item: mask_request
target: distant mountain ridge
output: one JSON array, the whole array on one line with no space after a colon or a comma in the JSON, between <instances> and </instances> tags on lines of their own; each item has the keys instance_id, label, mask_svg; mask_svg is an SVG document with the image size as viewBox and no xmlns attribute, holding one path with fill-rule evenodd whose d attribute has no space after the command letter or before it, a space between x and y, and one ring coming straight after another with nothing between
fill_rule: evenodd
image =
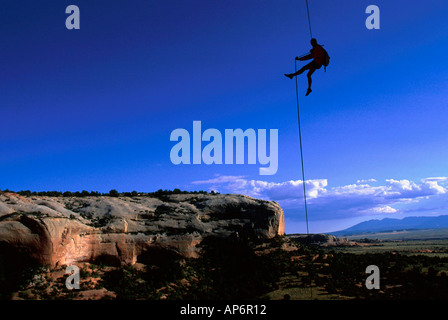
<instances>
[{"instance_id":1,"label":"distant mountain ridge","mask_svg":"<svg viewBox=\"0 0 448 320\"><path fill-rule=\"evenodd\" d=\"M408 217L401 219L386 218L379 220L375 219L362 222L346 229L334 232L330 232L328 233L336 236L351 235L363 233L371 233L393 231L423 229L435 229L448 228L448 215L440 215L442 216L430 217Z\"/></svg>"}]
</instances>

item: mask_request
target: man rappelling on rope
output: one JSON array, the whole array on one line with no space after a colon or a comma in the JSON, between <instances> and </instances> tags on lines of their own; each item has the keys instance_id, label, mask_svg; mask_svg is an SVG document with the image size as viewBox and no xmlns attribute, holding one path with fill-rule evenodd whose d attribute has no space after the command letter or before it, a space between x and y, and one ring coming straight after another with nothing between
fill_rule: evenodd
<instances>
[{"instance_id":1,"label":"man rappelling on rope","mask_svg":"<svg viewBox=\"0 0 448 320\"><path fill-rule=\"evenodd\" d=\"M329 61L329 57L327 52L322 46L318 44L316 39L311 39L311 44L313 48L310 50L310 54L306 55L302 57L297 57L294 59L302 61L313 59L311 62L304 66L296 72L291 74L285 74L285 76L291 79L295 76L302 74L304 71L309 70L307 74L308 82L308 87L306 95L307 96L312 92L311 88L312 80L311 76L316 70L321 68L323 64L325 67L328 66Z\"/></svg>"}]
</instances>

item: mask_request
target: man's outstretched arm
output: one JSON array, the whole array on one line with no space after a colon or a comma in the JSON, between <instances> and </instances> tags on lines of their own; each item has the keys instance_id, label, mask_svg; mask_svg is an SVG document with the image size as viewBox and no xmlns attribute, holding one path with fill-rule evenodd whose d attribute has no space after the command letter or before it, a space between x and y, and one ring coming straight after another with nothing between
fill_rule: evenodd
<instances>
[{"instance_id":1,"label":"man's outstretched arm","mask_svg":"<svg viewBox=\"0 0 448 320\"><path fill-rule=\"evenodd\" d=\"M303 61L312 59L312 55L311 53L307 55L299 58L300 57L296 57L295 60L298 60Z\"/></svg>"}]
</instances>

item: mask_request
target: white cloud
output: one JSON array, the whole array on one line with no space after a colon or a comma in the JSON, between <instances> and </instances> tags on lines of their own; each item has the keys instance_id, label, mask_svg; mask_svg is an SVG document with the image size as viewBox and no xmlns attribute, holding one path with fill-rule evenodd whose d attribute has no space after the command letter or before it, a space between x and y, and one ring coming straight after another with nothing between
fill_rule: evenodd
<instances>
[{"instance_id":1,"label":"white cloud","mask_svg":"<svg viewBox=\"0 0 448 320\"><path fill-rule=\"evenodd\" d=\"M385 205L387 206L381 206L375 207L365 210L360 213L364 214L393 214L398 212L398 210L389 206Z\"/></svg>"},{"instance_id":2,"label":"white cloud","mask_svg":"<svg viewBox=\"0 0 448 320\"><path fill-rule=\"evenodd\" d=\"M427 179L423 179L421 184L417 184L411 181L407 180L401 180L387 179L385 189L387 196L391 198L396 197L400 198L409 199L433 195L438 194L444 194L447 190L443 186L439 185L439 180Z\"/></svg>"},{"instance_id":3,"label":"white cloud","mask_svg":"<svg viewBox=\"0 0 448 320\"><path fill-rule=\"evenodd\" d=\"M448 177L430 177L428 178L422 179L422 181L434 181L441 182L448 181Z\"/></svg>"},{"instance_id":4,"label":"white cloud","mask_svg":"<svg viewBox=\"0 0 448 320\"><path fill-rule=\"evenodd\" d=\"M362 184L374 182L378 182L377 181L376 179L360 179L362 180L357 180L356 184L357 183L358 184Z\"/></svg>"},{"instance_id":5,"label":"white cloud","mask_svg":"<svg viewBox=\"0 0 448 320\"><path fill-rule=\"evenodd\" d=\"M442 183L448 180L446 177L424 178L419 184L409 180L387 179L383 185L373 186L367 182L378 182L374 179L364 180L358 180L356 184L343 185L329 188L327 179L306 180L305 184L307 197L314 219L334 219L376 214L394 214L401 211L395 207L413 203L417 203L424 199L442 195L448 195L448 187L444 187ZM282 182L271 182L256 180L250 180L242 176L219 176L213 179L193 182L195 184L212 185L214 190L224 193L236 193L245 194L257 198L279 202L285 210L292 209L299 209L303 207L303 182L299 180L293 180Z\"/></svg>"},{"instance_id":6,"label":"white cloud","mask_svg":"<svg viewBox=\"0 0 448 320\"><path fill-rule=\"evenodd\" d=\"M299 180L292 180L279 183L256 180L248 180L242 176L220 176L212 179L192 182L194 184L209 184L215 186L219 185L218 189L223 189L225 192L246 194L250 196L277 201L279 200L294 199L299 195L303 195L303 181ZM307 191L307 197L312 198L317 198L319 194L326 191L327 181L326 179L318 179L314 180L307 180L305 183L305 188Z\"/></svg>"},{"instance_id":7,"label":"white cloud","mask_svg":"<svg viewBox=\"0 0 448 320\"><path fill-rule=\"evenodd\" d=\"M241 180L245 178L245 176L216 176L216 178L200 181L195 181L191 183L196 184L219 184L229 182L233 182L239 180Z\"/></svg>"},{"instance_id":8,"label":"white cloud","mask_svg":"<svg viewBox=\"0 0 448 320\"><path fill-rule=\"evenodd\" d=\"M445 194L448 190L448 188L445 188L439 184L448 180L448 178L444 177L439 177L437 178L427 178L422 180L422 182L426 188L433 190L437 190L440 194Z\"/></svg>"}]
</instances>

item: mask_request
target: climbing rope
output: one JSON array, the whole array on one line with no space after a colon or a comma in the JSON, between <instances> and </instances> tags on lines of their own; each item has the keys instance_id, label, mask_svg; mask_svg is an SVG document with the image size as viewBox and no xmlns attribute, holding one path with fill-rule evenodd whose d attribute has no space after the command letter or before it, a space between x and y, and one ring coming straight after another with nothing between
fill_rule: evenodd
<instances>
[{"instance_id":1,"label":"climbing rope","mask_svg":"<svg viewBox=\"0 0 448 320\"><path fill-rule=\"evenodd\" d=\"M301 127L300 114L299 99L298 80L298 76L295 77L296 83L296 97L297 107L298 123L298 127L300 146L300 150L301 164L302 174L303 190L304 202L306 222L306 226L307 236L309 234L308 212L307 207L306 190L305 173L304 166L303 149L302 140ZM310 35L311 39L313 38L312 33L310 14L309 9L308 0L306 0L306 4L308 20ZM310 295L311 301L313 298L312 279L310 279ZM295 73L297 73L297 60L295 60Z\"/></svg>"},{"instance_id":2,"label":"climbing rope","mask_svg":"<svg viewBox=\"0 0 448 320\"><path fill-rule=\"evenodd\" d=\"M312 33L311 22L309 9L308 0L306 0L306 4L308 19L309 26L310 36L311 40L313 38Z\"/></svg>"},{"instance_id":3,"label":"climbing rope","mask_svg":"<svg viewBox=\"0 0 448 320\"><path fill-rule=\"evenodd\" d=\"M306 194L305 174L304 170L303 149L302 145L301 124L300 117L299 98L298 81L297 77L295 77L296 83L296 99L297 103L298 125L299 134L300 146L300 153L301 159L302 175L303 187L304 199L305 209L306 223L307 235L309 234L308 217L307 207ZM295 72L297 72L297 60L295 60Z\"/></svg>"},{"instance_id":4,"label":"climbing rope","mask_svg":"<svg viewBox=\"0 0 448 320\"><path fill-rule=\"evenodd\" d=\"M294 77L296 78L296 99L297 103L298 125L299 136L300 146L300 152L301 160L302 176L303 186L304 204L305 208L306 224L307 235L309 235L308 216L307 208L306 193L305 173L304 169L303 150L302 142L301 127L300 115L298 87L298 77ZM313 300L313 296L312 279L310 279L310 299ZM297 72L297 60L295 60L295 72Z\"/></svg>"}]
</instances>

